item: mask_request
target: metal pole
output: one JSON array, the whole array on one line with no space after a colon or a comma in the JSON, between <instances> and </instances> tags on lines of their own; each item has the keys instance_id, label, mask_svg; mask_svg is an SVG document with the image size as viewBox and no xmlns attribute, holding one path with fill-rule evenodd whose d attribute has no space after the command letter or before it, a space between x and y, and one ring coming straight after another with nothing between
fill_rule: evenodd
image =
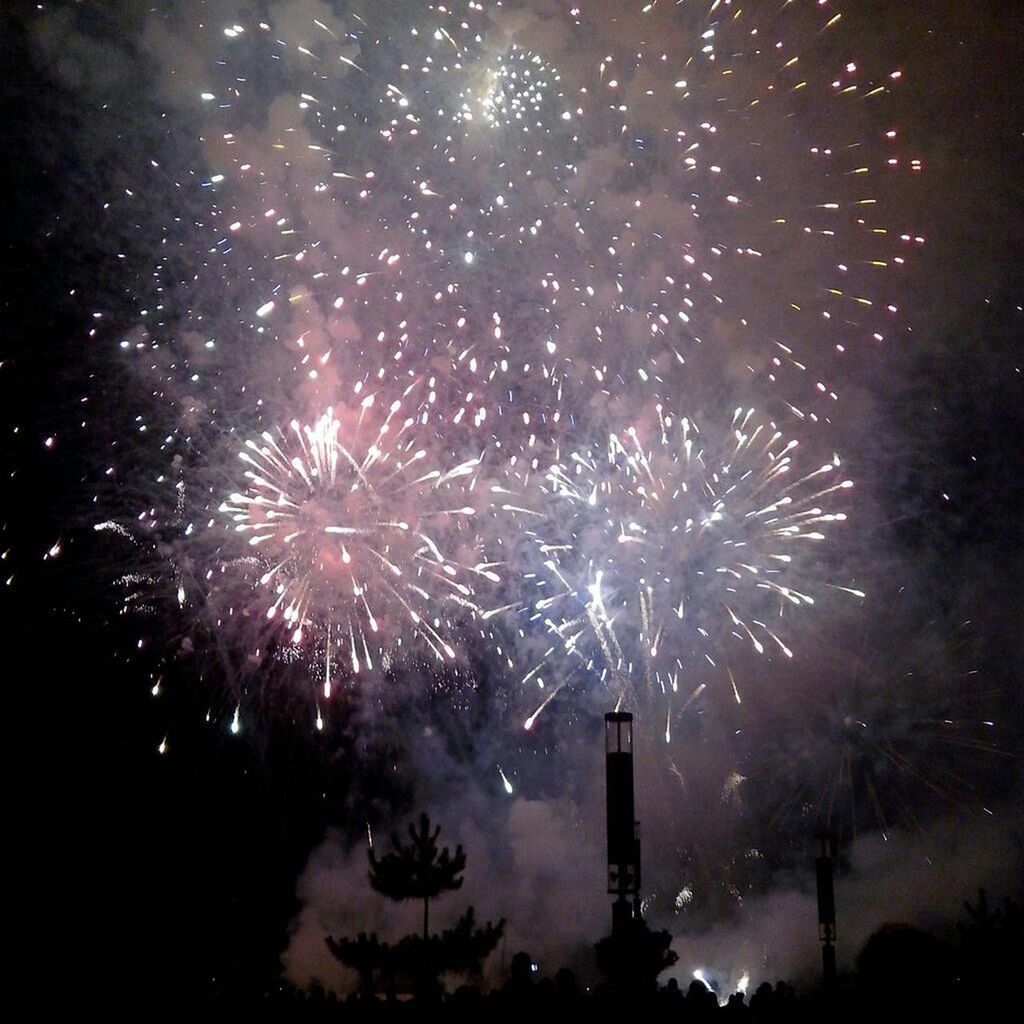
<instances>
[{"instance_id":1,"label":"metal pole","mask_svg":"<svg viewBox=\"0 0 1024 1024\"><path fill-rule=\"evenodd\" d=\"M820 835L820 854L816 861L817 896L819 923L819 938L822 943L823 982L826 990L832 990L836 981L836 966L835 951L836 929L833 877L833 839L827 835Z\"/></svg>"}]
</instances>

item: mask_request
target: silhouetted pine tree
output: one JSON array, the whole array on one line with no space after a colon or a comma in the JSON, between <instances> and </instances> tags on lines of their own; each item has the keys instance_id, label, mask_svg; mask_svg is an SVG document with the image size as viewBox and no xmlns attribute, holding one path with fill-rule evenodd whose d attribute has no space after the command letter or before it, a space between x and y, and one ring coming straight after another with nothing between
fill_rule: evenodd
<instances>
[{"instance_id":1,"label":"silhouetted pine tree","mask_svg":"<svg viewBox=\"0 0 1024 1024\"><path fill-rule=\"evenodd\" d=\"M394 900L423 899L423 943L428 941L429 901L443 893L458 890L464 884L461 875L465 867L466 857L460 844L452 855L446 846L439 850L437 844L440 826L431 831L429 818L426 813L421 813L418 830L414 824L409 825L410 842L404 845L396 835L392 835L393 851L378 858L372 849L368 850L370 881L375 890Z\"/></svg>"},{"instance_id":2,"label":"silhouetted pine tree","mask_svg":"<svg viewBox=\"0 0 1024 1024\"><path fill-rule=\"evenodd\" d=\"M439 826L432 830L427 814L421 814L418 826L409 825L410 842L404 843L392 835L392 851L380 857L369 850L369 879L375 890L394 900L422 899L424 903L423 936L409 935L393 945L380 942L376 935L360 934L357 939L326 937L327 946L337 959L358 972L363 995L372 995L374 988L374 978L379 975L392 990L397 979L412 979L419 996L436 994L439 975L450 972L465 973L478 977L484 960L494 950L504 931L505 920L478 928L473 907L468 908L452 929L430 937L428 911L430 898L461 888L466 858L460 844L453 855L447 847L438 849Z\"/></svg>"}]
</instances>

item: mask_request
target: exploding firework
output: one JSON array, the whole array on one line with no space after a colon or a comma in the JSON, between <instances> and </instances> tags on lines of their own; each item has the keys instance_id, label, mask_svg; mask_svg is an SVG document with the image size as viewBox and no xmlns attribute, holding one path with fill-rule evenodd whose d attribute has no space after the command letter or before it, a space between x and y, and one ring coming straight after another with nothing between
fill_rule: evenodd
<instances>
[{"instance_id":1,"label":"exploding firework","mask_svg":"<svg viewBox=\"0 0 1024 1024\"><path fill-rule=\"evenodd\" d=\"M777 695L752 695L739 736L750 784L772 828L792 829L794 824L833 835L844 845L873 830L886 839L895 830L917 831L939 811L978 816L991 814L984 797L994 777L1012 761L1003 726L1006 696L976 665L977 648L970 621L948 632L934 622L915 630L897 608L888 610L886 631L899 631L904 640L898 655L880 656L881 638L861 627L858 647L835 645L830 656L818 660L813 680L795 678ZM771 765L771 791L762 793L762 765Z\"/></svg>"},{"instance_id":2,"label":"exploding firework","mask_svg":"<svg viewBox=\"0 0 1024 1024\"><path fill-rule=\"evenodd\" d=\"M262 433L260 441L248 440L239 458L247 467L245 491L233 493L220 507L264 567L257 584L266 597L266 618L283 620L294 644L303 644L305 631L321 633L326 662L325 696L330 696L330 658L335 646L347 653L342 662L355 674L392 655L407 640L420 640L439 661L455 659L457 653L446 635L453 630L452 618L482 611L476 600L477 583L498 578L487 564L462 565L451 549L453 537L461 552L460 523L476 515L461 484L478 470L479 458L443 470L429 466L427 450L418 444L414 418L400 418L401 402L395 401L377 429L359 437L362 415L374 403L364 402L351 437L342 438L343 423L330 408L310 427L293 420L287 434Z\"/></svg>"},{"instance_id":3,"label":"exploding firework","mask_svg":"<svg viewBox=\"0 0 1024 1024\"><path fill-rule=\"evenodd\" d=\"M813 549L846 514L829 508L853 483L839 476L839 457L813 468L799 465L796 440L787 440L780 428L749 410L737 409L726 432L706 436L690 418L673 416L658 405L651 420L609 436L603 450L577 450L534 482L548 496L547 514L540 519L509 503L502 507L522 517L543 568L523 617L552 636L552 647L573 656L630 705L647 703L653 695L671 698L681 693L682 681L727 662L738 644L761 655L793 656L782 636L790 614L812 605L823 581ZM526 676L544 685L543 662ZM726 668L738 701L739 694L733 674Z\"/></svg>"}]
</instances>

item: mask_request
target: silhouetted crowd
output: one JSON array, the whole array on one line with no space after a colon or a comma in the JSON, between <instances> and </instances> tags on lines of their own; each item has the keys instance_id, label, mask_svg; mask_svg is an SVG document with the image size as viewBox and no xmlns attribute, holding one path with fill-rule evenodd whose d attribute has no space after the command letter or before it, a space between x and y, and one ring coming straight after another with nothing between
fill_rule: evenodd
<instances>
[{"instance_id":1,"label":"silhouetted crowd","mask_svg":"<svg viewBox=\"0 0 1024 1024\"><path fill-rule=\"evenodd\" d=\"M202 1008L235 1014L253 1014L264 1020L359 1022L450 1021L454 1022L513 1021L529 1024L550 1020L575 1021L588 1014L603 1022L620 1018L628 1024L640 1013L645 1024L673 1021L694 1024L716 1021L720 1024L769 1024L775 1022L863 1021L875 1013L905 1015L958 1013L1000 1006L998 992L983 993L965 984L930 986L905 978L897 990L852 975L840 979L831 992L818 989L800 996L787 982L760 983L753 993L718 993L702 981L694 979L684 989L674 977L649 991L630 990L604 983L585 989L569 968L558 969L553 978L537 978L528 956L522 953L513 958L511 975L504 985L489 991L467 983L448 993L438 990L426 995L351 995L342 999L315 984L309 991L283 985L259 996L210 992Z\"/></svg>"}]
</instances>

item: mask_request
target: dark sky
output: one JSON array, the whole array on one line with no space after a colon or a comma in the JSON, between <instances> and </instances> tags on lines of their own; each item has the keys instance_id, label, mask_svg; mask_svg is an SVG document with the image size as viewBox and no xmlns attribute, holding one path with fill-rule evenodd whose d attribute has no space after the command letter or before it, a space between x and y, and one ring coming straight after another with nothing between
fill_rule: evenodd
<instances>
[{"instance_id":1,"label":"dark sky","mask_svg":"<svg viewBox=\"0 0 1024 1024\"><path fill-rule=\"evenodd\" d=\"M1014 70L1024 65L1024 18L1012 3L860 3L825 33L813 4L782 14L752 2L743 18L623 3L527 3L447 15L465 50L409 29L439 22L427 4L282 4L30 5L2 15L4 247L2 366L4 630L27 915L46 975L141 992L289 979L347 984L322 944L324 934L412 927L365 886L366 830L381 838L426 806L469 854L465 893L482 916L510 919L503 959L525 946L549 968L583 963L605 926L600 720L615 690L570 657L549 667L571 679L527 734L521 726L541 698L520 680L551 640L516 617L461 629L456 663L440 672L419 656L317 703L324 668L307 651L283 641L250 673L251 636L213 621L238 594L204 580L207 567L238 564L228 547L182 533L182 515L206 518L237 483L234 460L241 438L355 403L350 385L387 365L383 399L410 363L437 375L444 425L426 441L430 456L454 462L486 449L479 490L499 482L546 509L520 471L530 458L555 459L650 417L656 401L721 431L735 405L755 404L801 442L809 468L838 451L856 488L824 554L798 564L825 597L785 626L796 656L760 658L746 645L709 668L691 648L674 705L634 690L649 917L676 934L680 976L702 964L722 981L801 974L817 957L809 860L817 827L841 835L840 956L847 963L873 929L894 916L941 930L980 884L1008 895L1021 872L1022 454L1024 108ZM487 132L433 113L522 52L541 55L547 83L532 136L500 123ZM511 591L544 574L520 521L488 513L476 542L505 554ZM468 388L496 404L473 429L451 417ZM751 42L751 26L783 42L783 59ZM402 62L432 52L437 64L421 79ZM828 582L868 592L865 601L829 591ZM493 384L503 358L514 364L507 383ZM578 527L600 547L601 522Z\"/></svg>"}]
</instances>

